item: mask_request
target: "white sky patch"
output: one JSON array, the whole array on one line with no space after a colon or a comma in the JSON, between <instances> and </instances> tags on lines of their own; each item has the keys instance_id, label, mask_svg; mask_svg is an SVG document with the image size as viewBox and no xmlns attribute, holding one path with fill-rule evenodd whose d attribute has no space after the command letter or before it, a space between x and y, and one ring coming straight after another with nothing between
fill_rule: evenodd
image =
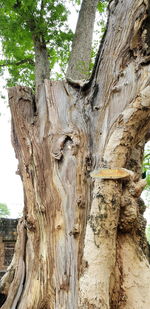
<instances>
[{"instance_id":1,"label":"white sky patch","mask_svg":"<svg viewBox=\"0 0 150 309\"><path fill-rule=\"evenodd\" d=\"M11 129L10 112L7 101L7 91L3 89L1 84L0 91L6 98L5 100L0 97L0 203L5 203L8 207L10 211L10 217L15 218L19 216L22 212L23 206L23 194L22 183L20 177L15 173L17 169L18 161L16 160L14 151L11 142Z\"/></svg>"},{"instance_id":2,"label":"white sky patch","mask_svg":"<svg viewBox=\"0 0 150 309\"><path fill-rule=\"evenodd\" d=\"M70 27L73 32L75 32L77 22L78 14L77 10L76 9L74 5L73 7L71 3L68 3L67 6L68 10L69 8L70 13L68 17L68 22Z\"/></svg>"},{"instance_id":3,"label":"white sky patch","mask_svg":"<svg viewBox=\"0 0 150 309\"><path fill-rule=\"evenodd\" d=\"M141 195L141 196L145 203L146 207L147 207L145 212L144 213L144 217L145 217L147 221L147 225L149 225L150 223L150 189L148 190L144 189ZM150 151L150 141L148 141L145 145L145 149L146 153L149 153ZM147 171L147 173L150 173L150 171Z\"/></svg>"}]
</instances>

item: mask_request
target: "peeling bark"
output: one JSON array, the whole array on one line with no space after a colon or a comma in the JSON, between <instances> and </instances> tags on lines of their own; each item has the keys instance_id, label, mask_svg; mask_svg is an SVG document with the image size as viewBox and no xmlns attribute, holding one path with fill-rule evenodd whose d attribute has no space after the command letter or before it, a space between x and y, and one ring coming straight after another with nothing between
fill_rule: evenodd
<instances>
[{"instance_id":1,"label":"peeling bark","mask_svg":"<svg viewBox=\"0 0 150 309\"><path fill-rule=\"evenodd\" d=\"M24 308L25 303L27 308L58 308L61 306L69 309L72 305L77 306L77 285L74 283L78 281L82 254L84 227L85 227L90 198L89 181L89 176L87 177L89 163L89 142L87 138L88 132L83 112L83 104L78 104L78 109L75 108L76 102L71 100L72 96L68 95L62 82L54 82L52 86L49 81L46 81L40 92L36 114L34 114L34 107L32 103L32 96L30 90L26 88L17 87L10 90L10 103L12 114L15 118L15 123L13 120L13 143L20 163L19 167L24 186L25 198L25 222L27 230L26 257L26 276L22 298L18 308Z\"/></svg>"},{"instance_id":2,"label":"peeling bark","mask_svg":"<svg viewBox=\"0 0 150 309\"><path fill-rule=\"evenodd\" d=\"M2 308L33 309L73 309L81 308L88 309L141 309L148 309L150 301L150 268L147 256L148 249L145 234L145 222L143 215L145 207L140 195L145 185L145 180L141 180L141 165L145 141L149 138L150 124L150 96L149 79L150 65L148 59L149 42L148 31L150 15L148 1L131 0L121 1L110 1L110 13L107 31L100 49L90 88L84 87L73 88L65 82L51 82L46 80L39 90L39 94L36 106L30 89L23 87L15 87L9 90L9 98L12 117L12 127L13 143L19 163L19 168L23 183L25 195L24 223L26 240L20 239L20 243L25 249L20 257L25 266L25 273L20 274L18 267L8 285L15 285L13 292L5 288L3 283L1 292L9 295ZM90 176L91 171L101 169L120 169L124 168L130 171L127 178L95 179Z\"/></svg>"}]
</instances>

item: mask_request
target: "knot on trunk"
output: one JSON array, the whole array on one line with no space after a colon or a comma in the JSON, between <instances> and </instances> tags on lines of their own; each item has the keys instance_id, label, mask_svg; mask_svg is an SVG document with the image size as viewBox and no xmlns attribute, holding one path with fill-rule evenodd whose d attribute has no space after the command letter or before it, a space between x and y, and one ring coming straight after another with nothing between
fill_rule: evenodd
<instances>
[{"instance_id":1,"label":"knot on trunk","mask_svg":"<svg viewBox=\"0 0 150 309\"><path fill-rule=\"evenodd\" d=\"M119 229L123 232L127 232L133 229L134 229L137 224L137 221L139 217L139 213L141 213L140 204L142 203L139 203L139 197L141 194L143 190L146 185L146 180L144 179L142 179L138 181L136 181L136 177L131 177L129 181L126 184L126 188L123 192L123 195L121 201L120 215L119 224Z\"/></svg>"}]
</instances>

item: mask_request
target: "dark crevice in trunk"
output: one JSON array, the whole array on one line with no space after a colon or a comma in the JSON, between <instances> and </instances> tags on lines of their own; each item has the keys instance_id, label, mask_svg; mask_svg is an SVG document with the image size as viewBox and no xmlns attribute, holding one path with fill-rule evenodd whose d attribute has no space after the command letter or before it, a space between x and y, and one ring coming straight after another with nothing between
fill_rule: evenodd
<instances>
[{"instance_id":1,"label":"dark crevice in trunk","mask_svg":"<svg viewBox=\"0 0 150 309\"><path fill-rule=\"evenodd\" d=\"M0 309L5 302L7 298L7 295L6 295L2 293L0 293Z\"/></svg>"}]
</instances>

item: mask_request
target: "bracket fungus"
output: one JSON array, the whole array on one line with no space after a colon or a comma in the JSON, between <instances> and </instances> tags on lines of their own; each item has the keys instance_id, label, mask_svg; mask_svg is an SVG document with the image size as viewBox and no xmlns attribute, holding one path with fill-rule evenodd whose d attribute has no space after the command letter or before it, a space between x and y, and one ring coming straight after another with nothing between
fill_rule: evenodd
<instances>
[{"instance_id":1,"label":"bracket fungus","mask_svg":"<svg viewBox=\"0 0 150 309\"><path fill-rule=\"evenodd\" d=\"M133 172L124 168L113 168L115 169L107 168L102 168L100 169L94 170L94 171L90 173L90 175L92 178L101 179L110 179L114 180L121 179L127 179L131 177L129 176L131 176Z\"/></svg>"}]
</instances>

